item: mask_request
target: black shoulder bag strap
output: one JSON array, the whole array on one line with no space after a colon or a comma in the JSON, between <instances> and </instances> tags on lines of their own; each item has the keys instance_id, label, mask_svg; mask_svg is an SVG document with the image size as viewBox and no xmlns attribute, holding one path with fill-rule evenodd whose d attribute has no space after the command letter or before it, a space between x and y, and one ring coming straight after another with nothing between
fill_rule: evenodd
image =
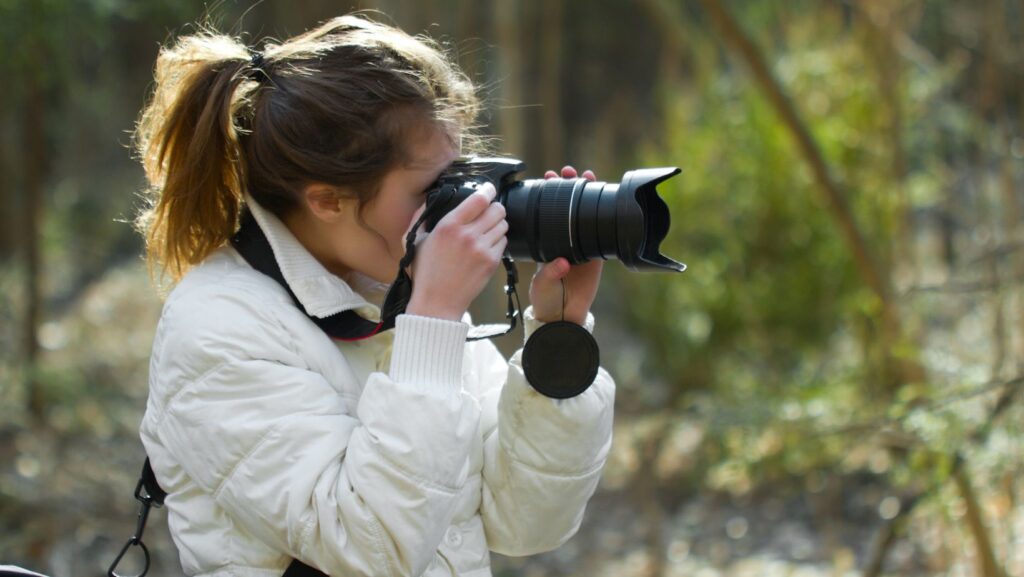
<instances>
[{"instance_id":1,"label":"black shoulder bag strap","mask_svg":"<svg viewBox=\"0 0 1024 577\"><path fill-rule=\"evenodd\" d=\"M131 547L138 547L143 554L144 564L142 571L133 577L145 577L150 567L150 554L142 539L151 507L162 507L167 494L160 486L156 478L148 458L144 462L140 478L136 487L134 496L141 504L135 532L129 539L113 562L108 570L108 577L127 577L115 571ZM295 559L284 572L283 577L329 577L324 573Z\"/></svg>"},{"instance_id":2,"label":"black shoulder bag strap","mask_svg":"<svg viewBox=\"0 0 1024 577\"><path fill-rule=\"evenodd\" d=\"M155 477L148 458L146 458L141 475L136 487L134 495L141 504L135 533L129 539L113 562L108 570L108 577L124 577L114 571L132 546L136 546L140 548L144 556L144 567L136 577L143 577L148 572L150 565L150 554L142 539L143 534L148 518L151 507L162 507L167 494L160 487Z\"/></svg>"}]
</instances>

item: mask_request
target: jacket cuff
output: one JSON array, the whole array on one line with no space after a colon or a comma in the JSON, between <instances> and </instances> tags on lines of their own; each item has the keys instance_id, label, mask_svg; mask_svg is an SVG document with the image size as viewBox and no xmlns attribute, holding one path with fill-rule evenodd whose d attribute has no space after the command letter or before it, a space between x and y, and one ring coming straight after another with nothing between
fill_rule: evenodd
<instances>
[{"instance_id":1,"label":"jacket cuff","mask_svg":"<svg viewBox=\"0 0 1024 577\"><path fill-rule=\"evenodd\" d=\"M463 323L402 313L396 318L395 333L389 375L394 382L412 386L422 391L448 391L455 395L460 392L465 342L470 327Z\"/></svg>"},{"instance_id":2,"label":"jacket cuff","mask_svg":"<svg viewBox=\"0 0 1024 577\"><path fill-rule=\"evenodd\" d=\"M532 305L527 307L523 313L524 335L524 344L533 333L546 323L539 321L533 316ZM593 333L595 321L593 314L588 312L583 326L588 332Z\"/></svg>"}]
</instances>

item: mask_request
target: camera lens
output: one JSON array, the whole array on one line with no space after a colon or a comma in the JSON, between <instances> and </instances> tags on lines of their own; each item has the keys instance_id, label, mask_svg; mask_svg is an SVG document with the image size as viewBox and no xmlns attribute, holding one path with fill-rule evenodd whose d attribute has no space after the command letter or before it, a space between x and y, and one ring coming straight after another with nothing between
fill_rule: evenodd
<instances>
[{"instance_id":1,"label":"camera lens","mask_svg":"<svg viewBox=\"0 0 1024 577\"><path fill-rule=\"evenodd\" d=\"M565 257L574 265L597 258L608 259L617 258L633 270L684 270L686 266L660 255L659 246L669 230L669 209L656 192L657 184L679 172L677 168L667 169L644 169L626 172L621 183L592 182L582 178L527 180L510 184L505 195L499 195L506 207L506 219L509 224L509 252L512 257L540 262L549 262L559 257Z\"/></svg>"},{"instance_id":2,"label":"camera lens","mask_svg":"<svg viewBox=\"0 0 1024 577\"><path fill-rule=\"evenodd\" d=\"M626 173L620 183L592 182L582 178L563 178L515 180L514 176L524 168L519 160L500 158L479 158L457 163L438 182L428 194L439 206L427 220L427 230L431 230L437 221L485 182L493 182L498 192L496 200L505 206L508 225L508 252L515 259L549 262L563 256L574 265L598 258L607 259L619 258L631 270L668 270L682 272L687 266L661 255L658 248L669 230L670 219L668 207L656 192L657 184L679 173L679 168L655 168L634 170Z\"/></svg>"}]
</instances>

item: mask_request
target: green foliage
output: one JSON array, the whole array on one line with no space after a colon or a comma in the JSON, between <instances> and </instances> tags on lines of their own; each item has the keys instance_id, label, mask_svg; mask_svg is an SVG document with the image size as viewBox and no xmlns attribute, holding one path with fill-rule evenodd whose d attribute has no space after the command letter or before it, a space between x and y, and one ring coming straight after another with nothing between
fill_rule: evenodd
<instances>
[{"instance_id":1,"label":"green foliage","mask_svg":"<svg viewBox=\"0 0 1024 577\"><path fill-rule=\"evenodd\" d=\"M846 304L860 290L848 254L831 221L816 200L813 184L789 137L765 100L734 76L712 74L693 80L699 91L687 93L668 86L664 91L666 139L663 149L648 151L640 164L664 163L667 158L684 166L682 175L662 186L661 191L673 212L674 228L662 248L669 254L677 255L691 266L682 276L666 279L629 275L616 279L637 303L629 309L646 332L668 339L679 353L654 359L655 363L667 362L666 373L678 375L677 387L710 386L709 382L688 383L686 369L694 359L707 358L724 370L737 371L746 364L759 387L774 385L769 375L790 374L810 354L824 350L839 321L849 313Z\"/></svg>"},{"instance_id":2,"label":"green foliage","mask_svg":"<svg viewBox=\"0 0 1024 577\"><path fill-rule=\"evenodd\" d=\"M880 302L867 288L790 132L741 66L725 65L722 53L711 44L693 38L687 76L660 87L664 132L658 143L640 152L637 165L681 164L684 173L659 187L673 214L673 227L662 249L690 265L686 273L674 277L611 273L626 316L643 342L641 350L652 377L643 382L664 383L662 391L645 394L650 411L669 397L677 409L688 408L707 431L700 449L707 487L743 493L766 479L800 476L819 469L889 473L896 484L941 483L949 475L952 451L970 447L970 435L985 424L989 397L967 398L938 408L933 404L983 383L953 383L941 378L925 383L906 383L891 396L879 394L884 358L918 359L923 344L907 335L879 356ZM915 261L894 261L893 246L912 251L919 241L901 229L912 212L936 210L945 200L942 190L950 169L940 152L945 142L979 138L970 113L952 94L963 67L956 61L914 67L879 61L864 44L877 40L841 30L839 22L826 19L818 26L790 11L788 45L772 68L813 135L852 206L857 223L883 268L916 267ZM948 299L900 303L905 322L920 328L938 315L953 314ZM900 85L887 88L880 76L883 66L899 66ZM885 90L891 89L900 117L898 126ZM904 172L895 171L894 156L905 155ZM920 266L934 268L939 261L925 255ZM901 440L894 447L883 432Z\"/></svg>"}]
</instances>

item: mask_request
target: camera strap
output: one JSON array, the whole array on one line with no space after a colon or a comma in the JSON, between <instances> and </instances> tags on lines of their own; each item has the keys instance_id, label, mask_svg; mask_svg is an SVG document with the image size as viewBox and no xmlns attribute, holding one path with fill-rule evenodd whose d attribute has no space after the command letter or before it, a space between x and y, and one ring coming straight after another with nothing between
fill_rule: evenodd
<instances>
[{"instance_id":1,"label":"camera strap","mask_svg":"<svg viewBox=\"0 0 1024 577\"><path fill-rule=\"evenodd\" d=\"M310 320L335 341L355 341L369 338L381 332L394 328L397 316L405 312L412 294L413 281L408 272L416 253L416 241L418 232L425 222L446 206L454 192L450 189L443 189L440 194L432 197L420 217L410 229L406 239L406 252L400 262L399 271L395 280L391 285L382 304L380 321L369 321L350 309L325 317L316 317L308 313L285 279L277 262L268 239L249 210L242 211L240 229L231 240L231 244L253 268L277 281L290 295L298 308L304 312ZM474 341L508 334L516 327L520 309L520 303L516 288L518 276L514 263L507 253L502 258L507 280L505 287L509 325L479 325L471 328L466 341Z\"/></svg>"},{"instance_id":2,"label":"camera strap","mask_svg":"<svg viewBox=\"0 0 1024 577\"><path fill-rule=\"evenodd\" d=\"M437 194L431 195L423 212L407 234L405 254L400 262L399 272L395 282L391 285L382 308L382 320L385 314L393 315L389 328L394 326L393 317L403 313L411 297L413 283L407 272L415 257L417 236L420 228L427 222L435 222L448 204L455 193L455 187L448 185L440 188ZM516 286L518 282L518 272L513 261L507 251L502 257L502 263L506 271L506 283L504 288L507 300L506 318L508 325L496 324L479 325L471 327L466 340L473 341L493 338L511 333L517 327L517 320L521 308Z\"/></svg>"},{"instance_id":3,"label":"camera strap","mask_svg":"<svg viewBox=\"0 0 1024 577\"><path fill-rule=\"evenodd\" d=\"M239 231L231 239L231 243L250 266L278 282L290 295L298 308L304 312L310 320L333 339L344 341L361 340L393 327L394 317L384 313L386 309L382 309L381 322L374 322L367 320L350 310L343 311L327 317L316 317L308 313L285 279L275 258L273 250L266 236L250 211L247 209L242 212Z\"/></svg>"}]
</instances>

